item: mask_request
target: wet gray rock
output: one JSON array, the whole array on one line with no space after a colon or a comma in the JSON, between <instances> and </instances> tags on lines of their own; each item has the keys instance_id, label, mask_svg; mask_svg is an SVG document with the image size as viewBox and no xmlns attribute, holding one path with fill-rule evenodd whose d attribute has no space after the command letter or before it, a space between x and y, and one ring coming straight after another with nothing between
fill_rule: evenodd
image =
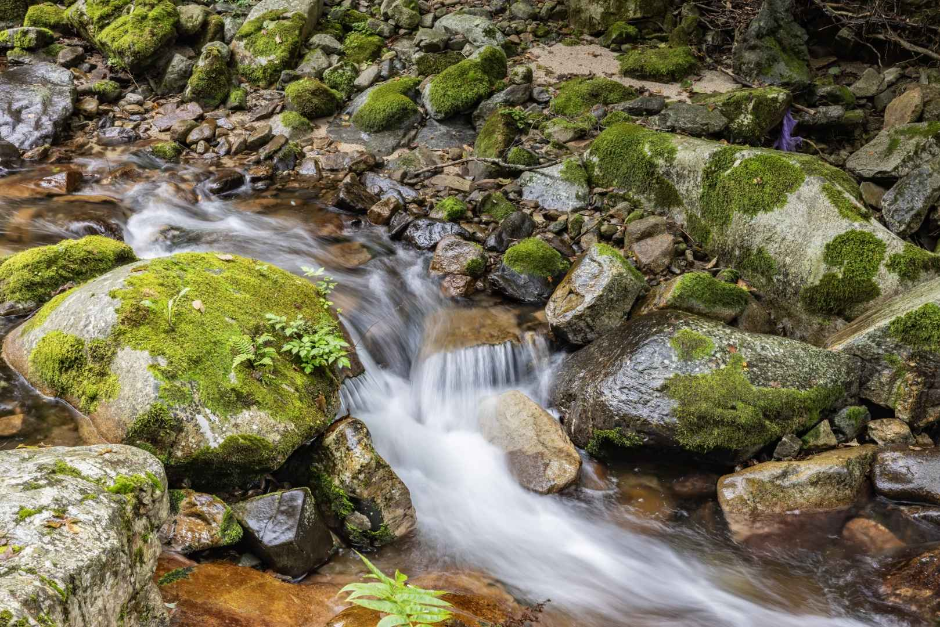
<instances>
[{"instance_id":1,"label":"wet gray rock","mask_svg":"<svg viewBox=\"0 0 940 627\"><path fill-rule=\"evenodd\" d=\"M850 91L858 98L870 98L881 92L885 82L884 77L876 69L869 67L864 71L859 80L849 87Z\"/></svg>"},{"instance_id":2,"label":"wet gray rock","mask_svg":"<svg viewBox=\"0 0 940 627\"><path fill-rule=\"evenodd\" d=\"M884 217L888 228L900 236L905 237L917 231L922 224L930 208L940 200L940 159L936 159L931 162L914 170L899 180L884 196L881 203Z\"/></svg>"},{"instance_id":3,"label":"wet gray rock","mask_svg":"<svg viewBox=\"0 0 940 627\"><path fill-rule=\"evenodd\" d=\"M802 450L808 453L816 453L834 448L838 445L838 441L829 420L824 420L814 427L801 438L802 446Z\"/></svg>"},{"instance_id":4,"label":"wet gray rock","mask_svg":"<svg viewBox=\"0 0 940 627\"><path fill-rule=\"evenodd\" d=\"M20 151L14 144L4 140L0 140L0 169L13 169L17 167L21 164Z\"/></svg>"},{"instance_id":5,"label":"wet gray rock","mask_svg":"<svg viewBox=\"0 0 940 627\"><path fill-rule=\"evenodd\" d=\"M197 102L190 102L180 106L176 106L175 103L170 103L161 108L161 115L155 116L152 123L155 129L161 132L169 130L173 125L182 120L196 120L203 116L203 109Z\"/></svg>"},{"instance_id":6,"label":"wet gray rock","mask_svg":"<svg viewBox=\"0 0 940 627\"><path fill-rule=\"evenodd\" d=\"M799 433L811 427L827 414L836 411L857 394L858 362L853 358L780 337L744 332L711 320L675 311L661 311L631 319L568 357L558 369L553 401L565 414L565 428L577 446L587 447L598 430L635 434L653 448L677 449L722 462L741 461L788 433ZM794 406L765 410L746 410L749 395L775 397L785 390L808 393ZM709 397L714 385L730 394ZM729 410L720 417L713 414L716 406ZM746 434L740 427L747 422Z\"/></svg>"},{"instance_id":7,"label":"wet gray rock","mask_svg":"<svg viewBox=\"0 0 940 627\"><path fill-rule=\"evenodd\" d=\"M893 418L870 420L866 430L869 439L882 446L897 444L914 444L915 439L908 425L899 419Z\"/></svg>"},{"instance_id":8,"label":"wet gray rock","mask_svg":"<svg viewBox=\"0 0 940 627\"><path fill-rule=\"evenodd\" d=\"M733 537L737 542L759 546L768 541L784 541L788 546L825 543L828 535L837 532L856 506L862 504L868 488L867 474L875 456L876 447L867 445L825 452L803 460L765 462L723 477L718 481L718 500Z\"/></svg>"},{"instance_id":9,"label":"wet gray rock","mask_svg":"<svg viewBox=\"0 0 940 627\"><path fill-rule=\"evenodd\" d=\"M138 134L134 129L126 127L117 127L115 126L102 129L98 131L96 138L98 144L104 146L117 146L132 143L138 139Z\"/></svg>"},{"instance_id":10,"label":"wet gray rock","mask_svg":"<svg viewBox=\"0 0 940 627\"><path fill-rule=\"evenodd\" d=\"M475 128L479 129L492 114L502 107L521 105L528 101L531 95L532 87L530 83L511 85L505 89L495 94L478 105L472 116L472 120Z\"/></svg>"},{"instance_id":11,"label":"wet gray rock","mask_svg":"<svg viewBox=\"0 0 940 627\"><path fill-rule=\"evenodd\" d=\"M46 144L51 144L64 127L73 110L76 94L71 71L51 63L36 63L6 70L0 74L0 137L24 151Z\"/></svg>"},{"instance_id":12,"label":"wet gray rock","mask_svg":"<svg viewBox=\"0 0 940 627\"><path fill-rule=\"evenodd\" d=\"M472 44L477 47L492 46L501 47L506 40L504 36L489 19L479 16L456 12L444 16L435 22L435 30L439 30L451 35L460 35L464 37Z\"/></svg>"},{"instance_id":13,"label":"wet gray rock","mask_svg":"<svg viewBox=\"0 0 940 627\"><path fill-rule=\"evenodd\" d=\"M474 145L477 133L473 126L465 117L455 117L444 121L440 121L429 118L413 140L415 144L426 147L431 150L447 150L451 148L459 148L465 145Z\"/></svg>"},{"instance_id":14,"label":"wet gray rock","mask_svg":"<svg viewBox=\"0 0 940 627\"><path fill-rule=\"evenodd\" d=\"M411 30L419 25L421 17L420 13L412 8L415 4L406 0L383 0L381 7L381 13L383 17L390 20L399 27Z\"/></svg>"},{"instance_id":15,"label":"wet gray rock","mask_svg":"<svg viewBox=\"0 0 940 627\"><path fill-rule=\"evenodd\" d=\"M940 544L918 547L913 554L907 553L882 570L879 593L882 600L889 605L902 609L905 613L922 619L926 624L935 623L940 617L940 595L936 595L936 582L940 577Z\"/></svg>"},{"instance_id":16,"label":"wet gray rock","mask_svg":"<svg viewBox=\"0 0 940 627\"><path fill-rule=\"evenodd\" d=\"M583 172L583 168L576 161L570 160L566 162L545 168L524 172L517 181L522 190L523 199L538 202L543 209L570 212L586 208L590 193L586 175L580 181L567 176L568 172L562 173L567 168L572 167Z\"/></svg>"},{"instance_id":17,"label":"wet gray rock","mask_svg":"<svg viewBox=\"0 0 940 627\"><path fill-rule=\"evenodd\" d=\"M356 175L351 173L343 180L338 189L337 197L334 203L337 207L354 213L365 214L374 204L378 202L379 198L373 194L361 183Z\"/></svg>"},{"instance_id":18,"label":"wet gray rock","mask_svg":"<svg viewBox=\"0 0 940 627\"><path fill-rule=\"evenodd\" d=\"M333 551L333 540L330 531L319 512L310 490L304 487L271 493L245 500L234 505L233 510L253 552L278 573L292 577L298 577L315 569L328 561Z\"/></svg>"},{"instance_id":19,"label":"wet gray rock","mask_svg":"<svg viewBox=\"0 0 940 627\"><path fill-rule=\"evenodd\" d=\"M420 28L416 34L414 40L414 45L424 52L429 53L443 52L446 49L449 38L448 34L441 30L426 28Z\"/></svg>"},{"instance_id":20,"label":"wet gray rock","mask_svg":"<svg viewBox=\"0 0 940 627\"><path fill-rule=\"evenodd\" d=\"M430 266L430 273L435 274L456 274L470 276L480 276L486 269L486 256L481 245L466 241L454 235L447 235L437 245Z\"/></svg>"},{"instance_id":21,"label":"wet gray rock","mask_svg":"<svg viewBox=\"0 0 940 627\"><path fill-rule=\"evenodd\" d=\"M872 482L877 493L888 498L900 501L940 505L940 448L912 449L905 446L897 446L885 449L879 449L872 468Z\"/></svg>"},{"instance_id":22,"label":"wet gray rock","mask_svg":"<svg viewBox=\"0 0 940 627\"><path fill-rule=\"evenodd\" d=\"M162 547L155 531L168 515L167 482L160 462L148 452L130 446L100 445L79 447L11 450L0 452L0 517L7 557L0 575L0 605L3 609L3 620L11 624L32 624L40 607L49 625L87 625L80 617L94 617L94 624L164 627L168 622L161 596L152 579Z\"/></svg>"},{"instance_id":23,"label":"wet gray rock","mask_svg":"<svg viewBox=\"0 0 940 627\"><path fill-rule=\"evenodd\" d=\"M174 48L166 62L158 65L162 68L162 72L157 72L157 93L161 95L175 94L184 90L195 66L195 59L192 51L187 48Z\"/></svg>"},{"instance_id":24,"label":"wet gray rock","mask_svg":"<svg viewBox=\"0 0 940 627\"><path fill-rule=\"evenodd\" d=\"M9 49L18 48L28 50L36 50L46 47L54 41L55 37L52 31L44 28L28 27L16 27L0 32L0 49Z\"/></svg>"},{"instance_id":25,"label":"wet gray rock","mask_svg":"<svg viewBox=\"0 0 940 627\"><path fill-rule=\"evenodd\" d=\"M395 181L387 177L370 171L362 174L360 179L369 191L381 198L385 198L392 196L399 200L403 204L407 202L412 202L420 198L420 193L414 188Z\"/></svg>"},{"instance_id":26,"label":"wet gray rock","mask_svg":"<svg viewBox=\"0 0 940 627\"><path fill-rule=\"evenodd\" d=\"M534 233L536 225L532 217L522 211L515 211L504 219L496 229L487 238L484 244L486 250L497 252L504 252L514 243L528 237Z\"/></svg>"},{"instance_id":27,"label":"wet gray rock","mask_svg":"<svg viewBox=\"0 0 940 627\"><path fill-rule=\"evenodd\" d=\"M479 420L483 437L506 454L511 472L523 487L541 494L550 494L560 492L576 482L581 465L580 456L557 420L531 399L519 391L509 391L498 396L484 399L479 410Z\"/></svg>"},{"instance_id":28,"label":"wet gray rock","mask_svg":"<svg viewBox=\"0 0 940 627\"><path fill-rule=\"evenodd\" d=\"M608 246L594 244L575 263L553 293L545 310L546 317L554 333L574 344L587 344L619 326L627 317L636 299L646 288L646 282L643 276L625 260L620 253Z\"/></svg>"},{"instance_id":29,"label":"wet gray rock","mask_svg":"<svg viewBox=\"0 0 940 627\"><path fill-rule=\"evenodd\" d=\"M773 460L785 460L794 458L798 455L802 447L802 440L794 434L786 434L780 441L774 449L773 456Z\"/></svg>"},{"instance_id":30,"label":"wet gray rock","mask_svg":"<svg viewBox=\"0 0 940 627\"><path fill-rule=\"evenodd\" d=\"M416 526L416 517L408 489L387 463L374 449L369 431L364 423L354 417L346 417L333 424L318 441L299 450L286 465L283 474L309 487L316 496L321 514L332 529L360 550L381 547L409 534Z\"/></svg>"},{"instance_id":31,"label":"wet gray rock","mask_svg":"<svg viewBox=\"0 0 940 627\"><path fill-rule=\"evenodd\" d=\"M612 106L613 109L623 111L631 115L643 117L656 115L663 111L666 107L666 99L661 96L640 96L642 97Z\"/></svg>"},{"instance_id":32,"label":"wet gray rock","mask_svg":"<svg viewBox=\"0 0 940 627\"><path fill-rule=\"evenodd\" d=\"M495 271L491 272L488 278L491 288L517 301L530 304L544 304L551 295L555 285L550 279L539 276L520 274L502 262Z\"/></svg>"},{"instance_id":33,"label":"wet gray rock","mask_svg":"<svg viewBox=\"0 0 940 627\"><path fill-rule=\"evenodd\" d=\"M806 32L795 20L793 14L793 0L765 0L756 16L746 28L740 30L733 47L733 66L735 73L755 83L799 87L806 86L810 82L809 55L806 43L808 36Z\"/></svg>"},{"instance_id":34,"label":"wet gray rock","mask_svg":"<svg viewBox=\"0 0 940 627\"><path fill-rule=\"evenodd\" d=\"M718 109L712 110L705 106L681 102L678 102L668 107L658 115L651 119L652 124L661 130L678 132L694 136L704 136L720 134L728 125L729 121Z\"/></svg>"},{"instance_id":35,"label":"wet gray rock","mask_svg":"<svg viewBox=\"0 0 940 627\"><path fill-rule=\"evenodd\" d=\"M433 249L446 235L455 235L467 239L471 238L469 232L457 224L429 218L417 218L409 223L402 234L402 239L420 249L425 250Z\"/></svg>"},{"instance_id":36,"label":"wet gray rock","mask_svg":"<svg viewBox=\"0 0 940 627\"><path fill-rule=\"evenodd\" d=\"M874 139L849 157L846 163L846 168L855 175L867 179L898 179L908 174L928 161L940 156L940 130L933 127L928 123L919 123L898 126L891 129L881 131Z\"/></svg>"},{"instance_id":37,"label":"wet gray rock","mask_svg":"<svg viewBox=\"0 0 940 627\"><path fill-rule=\"evenodd\" d=\"M323 33L319 33L312 36L308 42L308 47L315 49L321 49L326 55L342 53L342 43L329 34Z\"/></svg>"}]
</instances>

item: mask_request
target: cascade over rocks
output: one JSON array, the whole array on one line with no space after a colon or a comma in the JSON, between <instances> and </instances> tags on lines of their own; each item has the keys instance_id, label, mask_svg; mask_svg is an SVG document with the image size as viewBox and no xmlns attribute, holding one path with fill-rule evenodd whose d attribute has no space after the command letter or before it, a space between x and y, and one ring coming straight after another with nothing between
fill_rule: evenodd
<instances>
[{"instance_id":1,"label":"cascade over rocks","mask_svg":"<svg viewBox=\"0 0 940 627\"><path fill-rule=\"evenodd\" d=\"M114 445L10 450L0 452L0 524L4 531L3 542L5 557L0 575L0 620L9 625L34 624L39 607L45 624L66 627L92 624L86 618L93 617L96 625L166 626L166 609L152 578L161 549L156 531L168 514L167 482L161 464L153 455L135 447Z\"/></svg>"},{"instance_id":2,"label":"cascade over rocks","mask_svg":"<svg viewBox=\"0 0 940 627\"><path fill-rule=\"evenodd\" d=\"M338 401L338 377L319 368L307 376L286 353L278 352L267 375L271 383L259 380L246 364L234 365L233 340L256 333L268 312L293 319L299 314L312 323L340 330L334 316L321 303L319 294L311 282L269 265L261 273L252 259L211 253L181 253L173 256L125 265L60 295L5 338L3 354L7 362L44 393L64 398L88 418L80 423L90 439L143 446L161 456L173 484L188 478L195 487L231 487L277 469L296 448L328 427ZM171 315L167 310L169 300L176 298Z\"/></svg>"},{"instance_id":3,"label":"cascade over rocks","mask_svg":"<svg viewBox=\"0 0 940 627\"><path fill-rule=\"evenodd\" d=\"M71 71L50 63L34 63L20 67L8 69L0 73L0 137L24 151L46 144L50 144L62 130L73 111L76 95Z\"/></svg>"},{"instance_id":4,"label":"cascade over rocks","mask_svg":"<svg viewBox=\"0 0 940 627\"><path fill-rule=\"evenodd\" d=\"M910 256L910 246L870 217L862 202L858 187L848 175L816 158L805 155L754 148L741 148L699 139L650 131L633 124L617 124L599 135L585 158L595 187L615 186L631 193L651 211L665 212L724 265L736 268L749 283L760 289L791 336L817 342L843 319L852 319L882 301L908 290L913 284L936 276L932 262L920 263L915 273L905 272L898 260Z\"/></svg>"},{"instance_id":5,"label":"cascade over rocks","mask_svg":"<svg viewBox=\"0 0 940 627\"><path fill-rule=\"evenodd\" d=\"M553 401L563 412L566 430L576 445L591 450L608 441L629 448L645 446L678 450L720 462L740 462L789 433L803 433L856 396L859 365L855 359L784 338L744 332L704 318L673 311L659 311L630 320L566 358L557 375Z\"/></svg>"}]
</instances>

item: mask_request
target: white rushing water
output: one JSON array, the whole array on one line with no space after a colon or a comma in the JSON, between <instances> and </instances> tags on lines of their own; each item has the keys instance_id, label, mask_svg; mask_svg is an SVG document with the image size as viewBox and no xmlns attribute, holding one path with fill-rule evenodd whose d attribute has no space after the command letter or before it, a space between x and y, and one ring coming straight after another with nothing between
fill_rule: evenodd
<instances>
[{"instance_id":1,"label":"white rushing water","mask_svg":"<svg viewBox=\"0 0 940 627\"><path fill-rule=\"evenodd\" d=\"M344 315L356 335L367 373L344 388L343 404L370 427L377 448L409 487L418 516L417 546L436 566L483 569L529 601L552 600L550 608L576 619L568 623L592 627L628 625L753 627L757 625L807 627L896 624L889 618L847 618L841 601L825 595L794 608L776 580L765 576L754 562L734 553L731 557L686 549L653 534L636 532L613 520L606 505L566 496L541 496L522 489L512 477L501 454L481 437L476 414L480 399L501 389L518 388L546 406L553 357L545 359L545 345L485 347L420 358L424 322L431 313L449 306L426 271L428 256L390 244L383 228L352 224L352 237L378 254L364 269L330 271L340 282L336 300L347 304ZM133 209L124 238L145 258L183 250L218 250L255 257L294 271L316 259L329 266L329 241L318 239L303 217L274 216L236 210L229 201L215 200L191 206L166 193L165 185L146 183L126 196Z\"/></svg>"}]
</instances>

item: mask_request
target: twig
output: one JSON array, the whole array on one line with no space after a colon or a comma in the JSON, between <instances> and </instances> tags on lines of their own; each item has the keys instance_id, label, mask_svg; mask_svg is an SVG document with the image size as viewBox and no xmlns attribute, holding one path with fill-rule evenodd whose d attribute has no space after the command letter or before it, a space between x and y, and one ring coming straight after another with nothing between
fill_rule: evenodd
<instances>
[{"instance_id":1,"label":"twig","mask_svg":"<svg viewBox=\"0 0 940 627\"><path fill-rule=\"evenodd\" d=\"M470 162L480 162L487 163L515 171L522 172L545 168L561 163L564 159L560 159L549 163L532 166L523 166L507 163L495 158L473 157L469 157L453 161L434 165L417 170L411 173L408 178L412 180L419 175L452 166Z\"/></svg>"},{"instance_id":2,"label":"twig","mask_svg":"<svg viewBox=\"0 0 940 627\"><path fill-rule=\"evenodd\" d=\"M893 42L905 49L931 58L940 61L940 54L908 42L893 33L889 32L887 35L877 34L869 35L873 38L885 41Z\"/></svg>"}]
</instances>

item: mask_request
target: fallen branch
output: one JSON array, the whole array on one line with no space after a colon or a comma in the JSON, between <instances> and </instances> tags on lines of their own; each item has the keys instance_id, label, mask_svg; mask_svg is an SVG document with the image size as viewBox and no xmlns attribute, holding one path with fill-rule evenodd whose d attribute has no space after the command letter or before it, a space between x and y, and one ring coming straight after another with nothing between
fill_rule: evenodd
<instances>
[{"instance_id":1,"label":"fallen branch","mask_svg":"<svg viewBox=\"0 0 940 627\"><path fill-rule=\"evenodd\" d=\"M529 166L523 166L507 163L495 158L473 157L469 157L453 161L429 166L412 172L408 177L409 180L414 180L419 175L453 166L471 162L482 162L498 166L502 168L520 172L535 170L550 167L561 163L565 159L561 159L544 164Z\"/></svg>"},{"instance_id":2,"label":"fallen branch","mask_svg":"<svg viewBox=\"0 0 940 627\"><path fill-rule=\"evenodd\" d=\"M891 33L886 35L880 34L871 34L870 37L881 40L892 42L909 51L924 55L940 62L940 54L909 42Z\"/></svg>"}]
</instances>

